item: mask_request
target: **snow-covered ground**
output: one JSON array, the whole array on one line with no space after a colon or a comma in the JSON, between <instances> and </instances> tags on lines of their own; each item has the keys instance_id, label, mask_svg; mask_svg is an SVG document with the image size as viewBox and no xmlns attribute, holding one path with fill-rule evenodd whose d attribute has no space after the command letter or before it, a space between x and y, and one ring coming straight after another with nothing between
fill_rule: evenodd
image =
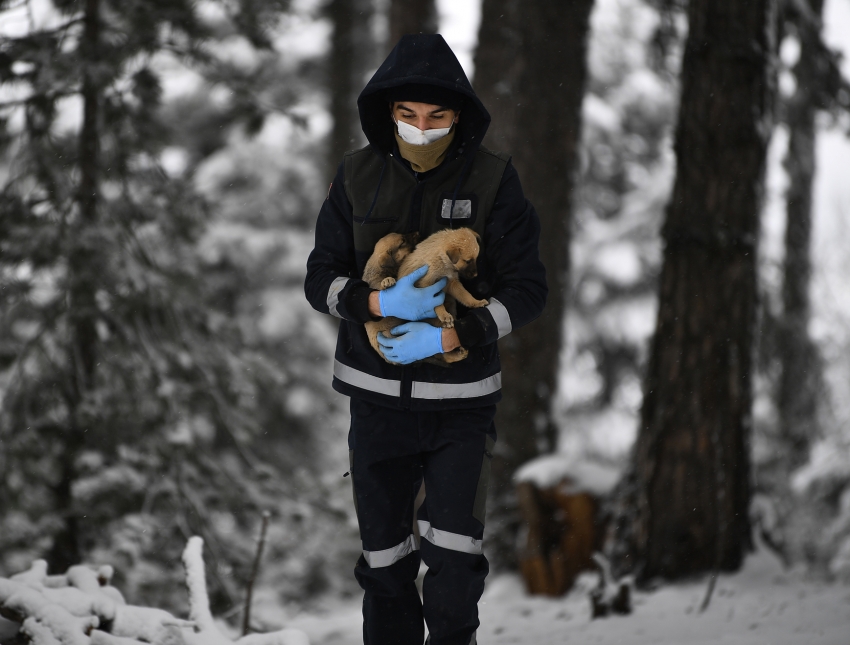
<instances>
[{"instance_id":1,"label":"snow-covered ground","mask_svg":"<svg viewBox=\"0 0 850 645\"><path fill-rule=\"evenodd\" d=\"M517 575L500 575L489 579L480 606L481 625L477 641L482 645L506 645L516 643L543 645L574 643L604 645L846 645L850 644L850 585L816 580L799 571L786 571L772 554L762 550L750 556L741 571L733 575L721 575L705 613L698 611L706 593L707 579L660 587L652 592L637 592L634 597L634 609L631 615L591 620L588 592L596 583L596 574L584 574L566 597L556 599L527 596ZM347 602L339 602L292 616L286 623L307 633L312 645L354 645L362 642L360 602L358 598Z\"/></svg>"}]
</instances>

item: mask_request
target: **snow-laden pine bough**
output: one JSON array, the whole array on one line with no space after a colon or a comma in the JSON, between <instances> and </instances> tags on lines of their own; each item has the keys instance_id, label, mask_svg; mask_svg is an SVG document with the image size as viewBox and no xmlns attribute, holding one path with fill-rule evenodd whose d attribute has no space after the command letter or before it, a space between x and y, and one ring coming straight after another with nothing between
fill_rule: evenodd
<instances>
[{"instance_id":1,"label":"snow-laden pine bough","mask_svg":"<svg viewBox=\"0 0 850 645\"><path fill-rule=\"evenodd\" d=\"M108 565L95 570L83 565L71 567L64 575L47 576L47 563L42 560L35 561L29 570L8 579L0 578L0 642L5 643L32 643L36 645L129 645L143 643L154 645L233 645L234 641L227 637L214 622L209 606L202 553L203 541L200 537L191 537L184 551L183 556L190 603L190 620L179 619L164 610L128 605L119 590L109 584L114 570ZM234 642L238 645L309 645L309 640L303 632L291 628L272 633L247 635Z\"/></svg>"}]
</instances>

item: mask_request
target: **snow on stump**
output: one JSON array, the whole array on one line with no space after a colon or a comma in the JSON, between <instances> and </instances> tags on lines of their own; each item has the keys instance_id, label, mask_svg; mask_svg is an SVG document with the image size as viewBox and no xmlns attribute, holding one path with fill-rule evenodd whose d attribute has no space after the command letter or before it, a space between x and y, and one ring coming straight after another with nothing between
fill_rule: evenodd
<instances>
[{"instance_id":1,"label":"snow on stump","mask_svg":"<svg viewBox=\"0 0 850 645\"><path fill-rule=\"evenodd\" d=\"M29 643L36 645L129 645L143 643L154 645L231 645L235 642L220 631L210 612L202 554L203 540L199 537L192 537L183 554L190 600L190 620L180 620L164 610L127 605L121 593L109 584L113 571L109 566L94 570L84 566L71 567L63 576L47 576L47 563L37 559L30 569L9 579L0 578L0 638L2 642ZM299 630L286 629L268 634L250 634L235 641L239 645L310 645L307 636Z\"/></svg>"},{"instance_id":2,"label":"snow on stump","mask_svg":"<svg viewBox=\"0 0 850 645\"><path fill-rule=\"evenodd\" d=\"M570 590L581 571L597 569L593 557L602 533L598 524L598 511L602 497L612 489L619 476L617 469L586 462L578 463L562 455L547 455L527 463L518 470L515 476L519 509L525 526L519 554L520 571L529 594L560 596Z\"/></svg>"}]
</instances>

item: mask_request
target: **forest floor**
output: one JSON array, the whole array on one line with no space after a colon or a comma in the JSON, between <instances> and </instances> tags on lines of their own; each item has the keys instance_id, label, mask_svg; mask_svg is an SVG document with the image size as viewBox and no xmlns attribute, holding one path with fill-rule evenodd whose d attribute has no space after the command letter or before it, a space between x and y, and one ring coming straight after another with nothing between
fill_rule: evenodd
<instances>
[{"instance_id":1,"label":"forest floor","mask_svg":"<svg viewBox=\"0 0 850 645\"><path fill-rule=\"evenodd\" d=\"M771 553L761 551L750 556L741 571L733 575L721 575L705 613L698 610L706 594L707 579L687 583L665 585L652 592L637 592L634 597L634 609L631 615L591 620L588 592L596 583L596 575L584 574L566 597L554 599L527 596L518 575L498 575L490 578L480 605L481 626L477 635L480 645L504 645L516 643L539 645L557 645L573 643L608 645L808 645L850 645L850 584L823 582L801 571L786 571ZM360 599L328 603L309 611L289 616L285 626L298 628L307 633L312 645L355 645L361 643ZM269 618L271 607L265 606L263 613Z\"/></svg>"}]
</instances>

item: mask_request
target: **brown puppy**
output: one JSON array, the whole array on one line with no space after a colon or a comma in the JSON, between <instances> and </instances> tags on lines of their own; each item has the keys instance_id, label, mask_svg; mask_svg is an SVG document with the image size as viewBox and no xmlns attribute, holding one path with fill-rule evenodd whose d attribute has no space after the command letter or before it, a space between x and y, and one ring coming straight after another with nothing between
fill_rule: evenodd
<instances>
[{"instance_id":1,"label":"brown puppy","mask_svg":"<svg viewBox=\"0 0 850 645\"><path fill-rule=\"evenodd\" d=\"M480 250L480 238L473 230L466 228L440 230L416 245L415 249L403 259L396 278L400 279L424 265L429 266L427 274L414 283L419 288L432 285L443 277L447 278L445 303L435 308L437 319L428 320L432 325L442 327L453 327L456 312L455 301L460 302L469 308L484 307L489 301L474 298L459 281L459 277L471 278L477 276L477 260ZM389 330L403 322L397 318L389 317L376 322L365 323L371 345L383 357L377 342L378 333L383 332L389 337ZM468 351L461 347L441 355L444 363L452 363L466 358ZM373 288L388 288L388 286L373 286Z\"/></svg>"},{"instance_id":2,"label":"brown puppy","mask_svg":"<svg viewBox=\"0 0 850 645\"><path fill-rule=\"evenodd\" d=\"M373 253L365 266L362 278L371 288L382 290L394 285L402 262L414 249L418 240L419 234L415 232L406 234L391 233L383 237L376 243Z\"/></svg>"}]
</instances>

